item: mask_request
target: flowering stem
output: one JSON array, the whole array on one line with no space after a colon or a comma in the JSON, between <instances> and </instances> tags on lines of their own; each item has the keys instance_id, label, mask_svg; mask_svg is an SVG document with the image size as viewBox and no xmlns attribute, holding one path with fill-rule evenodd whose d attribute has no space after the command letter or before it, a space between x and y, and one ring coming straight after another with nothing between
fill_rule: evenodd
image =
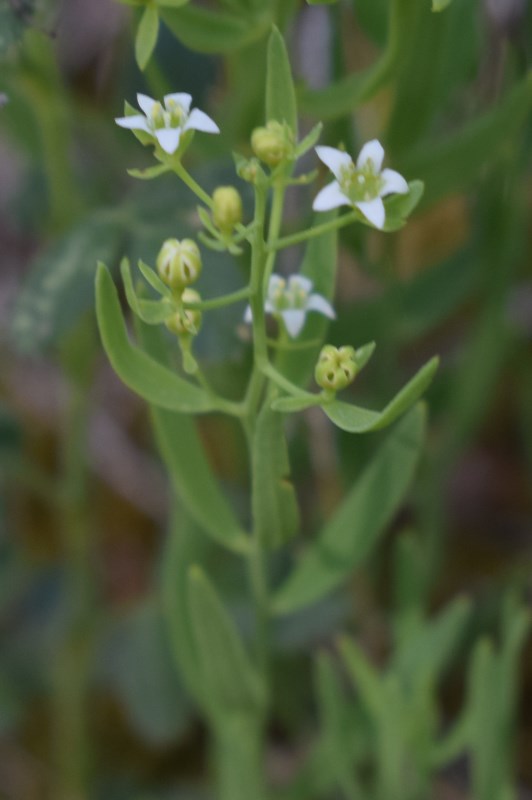
<instances>
[{"instance_id":1,"label":"flowering stem","mask_svg":"<svg viewBox=\"0 0 532 800\"><path fill-rule=\"evenodd\" d=\"M278 240L279 233L281 225L285 193L286 189L284 183L274 185L272 205L269 227L267 248L268 254L264 271L263 286L263 291L267 292L268 283L274 267L276 255L276 250L269 250L269 244L274 241Z\"/></svg>"},{"instance_id":2,"label":"flowering stem","mask_svg":"<svg viewBox=\"0 0 532 800\"><path fill-rule=\"evenodd\" d=\"M331 231L336 230L359 220L360 218L356 212L351 212L333 220L295 234L275 240L267 245L266 249L268 253L283 249Z\"/></svg>"},{"instance_id":3,"label":"flowering stem","mask_svg":"<svg viewBox=\"0 0 532 800\"><path fill-rule=\"evenodd\" d=\"M219 308L230 305L249 298L251 293L249 286L232 293L213 299L199 301L197 302L183 303L183 307L186 309L201 310L209 310Z\"/></svg>"},{"instance_id":4,"label":"flowering stem","mask_svg":"<svg viewBox=\"0 0 532 800\"><path fill-rule=\"evenodd\" d=\"M213 206L213 200L194 179L183 166L179 160L171 166L176 174L201 201L211 209Z\"/></svg>"}]
</instances>

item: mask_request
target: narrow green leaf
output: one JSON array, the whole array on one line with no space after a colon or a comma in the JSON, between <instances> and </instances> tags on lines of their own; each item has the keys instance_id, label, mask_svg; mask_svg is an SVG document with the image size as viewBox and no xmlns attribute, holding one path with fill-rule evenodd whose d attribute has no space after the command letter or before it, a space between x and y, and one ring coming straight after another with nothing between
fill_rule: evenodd
<instances>
[{"instance_id":1,"label":"narrow green leaf","mask_svg":"<svg viewBox=\"0 0 532 800\"><path fill-rule=\"evenodd\" d=\"M270 15L262 15L252 24L244 17L228 13L214 11L190 4L181 8L175 9L161 9L161 18L174 35L188 47L193 50L205 53L229 53L246 46L261 38L269 28L270 22Z\"/></svg>"},{"instance_id":2,"label":"narrow green leaf","mask_svg":"<svg viewBox=\"0 0 532 800\"><path fill-rule=\"evenodd\" d=\"M200 673L206 700L214 717L219 719L238 713L249 714L263 705L265 697L263 684L248 655L237 631L221 602L214 588L202 570L196 566L189 569L188 584L188 599L190 619L197 653Z\"/></svg>"},{"instance_id":3,"label":"narrow green leaf","mask_svg":"<svg viewBox=\"0 0 532 800\"><path fill-rule=\"evenodd\" d=\"M321 135L323 128L323 123L320 122L315 125L307 135L300 141L295 150L295 154L298 159L300 157L314 147Z\"/></svg>"},{"instance_id":4,"label":"narrow green leaf","mask_svg":"<svg viewBox=\"0 0 532 800\"><path fill-rule=\"evenodd\" d=\"M340 653L352 681L360 696L361 700L373 718L377 720L383 715L387 701L380 676L370 663L358 645L352 640L345 637L340 640Z\"/></svg>"},{"instance_id":5,"label":"narrow green leaf","mask_svg":"<svg viewBox=\"0 0 532 800\"><path fill-rule=\"evenodd\" d=\"M252 506L254 522L258 537L265 547L277 547L283 545L296 534L299 522L298 504L293 485L288 479L290 468L282 416L265 405L258 418L253 444L252 462L254 479L252 497Z\"/></svg>"},{"instance_id":6,"label":"narrow green leaf","mask_svg":"<svg viewBox=\"0 0 532 800\"><path fill-rule=\"evenodd\" d=\"M174 489L190 516L212 539L236 552L244 552L249 549L248 539L219 485L207 460L204 449L194 421L187 415L170 412L150 405L150 414L158 448L165 463ZM136 329L140 340L147 353L158 362L168 365L170 360L163 340L161 331L138 323Z\"/></svg>"},{"instance_id":7,"label":"narrow green leaf","mask_svg":"<svg viewBox=\"0 0 532 800\"><path fill-rule=\"evenodd\" d=\"M497 800L501 795L501 759L499 754L502 746L502 736L498 697L500 689L498 681L496 658L492 642L487 639L483 639L478 642L472 657L469 680L470 726L470 747L473 796L489 800Z\"/></svg>"},{"instance_id":8,"label":"narrow green leaf","mask_svg":"<svg viewBox=\"0 0 532 800\"><path fill-rule=\"evenodd\" d=\"M421 406L417 406L405 417L389 435L334 515L306 551L290 576L275 594L273 605L275 612L282 614L290 613L317 601L344 582L350 574L368 555L396 513L411 482L422 445L425 431L425 412Z\"/></svg>"},{"instance_id":9,"label":"narrow green leaf","mask_svg":"<svg viewBox=\"0 0 532 800\"><path fill-rule=\"evenodd\" d=\"M322 406L325 402L322 396L318 394L313 395L309 393L302 393L301 395L278 398L271 403L271 408L272 410L284 413L295 413L316 406Z\"/></svg>"},{"instance_id":10,"label":"narrow green leaf","mask_svg":"<svg viewBox=\"0 0 532 800\"><path fill-rule=\"evenodd\" d=\"M114 211L102 211L92 215L76 226L35 259L16 301L11 324L11 338L17 349L29 354L35 354L61 342L63 338L79 321L82 315L92 307L94 301L93 286L97 259L104 260L111 264L116 262L125 237L124 220Z\"/></svg>"},{"instance_id":11,"label":"narrow green leaf","mask_svg":"<svg viewBox=\"0 0 532 800\"><path fill-rule=\"evenodd\" d=\"M203 413L215 409L215 404L207 393L184 380L131 344L129 340L116 289L110 274L105 266L100 262L96 279L96 300L97 318L103 345L114 370L127 386L150 403L171 410L190 413Z\"/></svg>"},{"instance_id":12,"label":"narrow green leaf","mask_svg":"<svg viewBox=\"0 0 532 800\"><path fill-rule=\"evenodd\" d=\"M529 117L532 107L532 75L529 75L491 110L482 116L476 118L463 129L439 142L432 142L422 145L401 159L397 166L403 174L415 176L423 180L426 185L426 190L422 203L423 207L430 206L449 193L463 191L477 179L485 167L494 164L498 153L502 156L505 151L504 145L517 135Z\"/></svg>"},{"instance_id":13,"label":"narrow green leaf","mask_svg":"<svg viewBox=\"0 0 532 800\"><path fill-rule=\"evenodd\" d=\"M133 168L126 171L132 177L142 180L151 180L171 170L166 164L161 164L142 170Z\"/></svg>"},{"instance_id":14,"label":"narrow green leaf","mask_svg":"<svg viewBox=\"0 0 532 800\"><path fill-rule=\"evenodd\" d=\"M415 180L409 183L409 191L405 194L397 194L385 199L386 218L383 230L387 232L392 232L401 229L406 223L409 217L421 201L423 196L425 187L423 181Z\"/></svg>"},{"instance_id":15,"label":"narrow green leaf","mask_svg":"<svg viewBox=\"0 0 532 800\"><path fill-rule=\"evenodd\" d=\"M144 322L150 325L162 323L171 317L175 312L174 307L166 300L148 300L137 297L133 284L130 265L128 259L124 258L121 263L120 269L123 282L128 303L133 312Z\"/></svg>"},{"instance_id":16,"label":"narrow green leaf","mask_svg":"<svg viewBox=\"0 0 532 800\"><path fill-rule=\"evenodd\" d=\"M155 271L141 260L138 260L138 266L139 270L149 285L157 292L170 301L173 297L170 288L165 284L164 284Z\"/></svg>"},{"instance_id":17,"label":"narrow green leaf","mask_svg":"<svg viewBox=\"0 0 532 800\"><path fill-rule=\"evenodd\" d=\"M439 357L433 357L400 391L380 413L336 400L323 406L324 411L331 421L341 429L351 433L364 433L379 430L389 425L408 410L422 395L431 383L439 364Z\"/></svg>"},{"instance_id":18,"label":"narrow green leaf","mask_svg":"<svg viewBox=\"0 0 532 800\"><path fill-rule=\"evenodd\" d=\"M141 18L137 31L135 43L135 54L137 63L140 69L144 70L148 63L156 46L159 27L159 17L156 5L150 4L146 6Z\"/></svg>"},{"instance_id":19,"label":"narrow green leaf","mask_svg":"<svg viewBox=\"0 0 532 800\"><path fill-rule=\"evenodd\" d=\"M435 12L440 12L447 8L451 4L452 0L432 0L432 10Z\"/></svg>"},{"instance_id":20,"label":"narrow green leaf","mask_svg":"<svg viewBox=\"0 0 532 800\"><path fill-rule=\"evenodd\" d=\"M298 124L296 98L289 58L283 36L274 25L270 35L268 45L266 84L266 121L275 120L281 123L287 123L297 140Z\"/></svg>"}]
</instances>

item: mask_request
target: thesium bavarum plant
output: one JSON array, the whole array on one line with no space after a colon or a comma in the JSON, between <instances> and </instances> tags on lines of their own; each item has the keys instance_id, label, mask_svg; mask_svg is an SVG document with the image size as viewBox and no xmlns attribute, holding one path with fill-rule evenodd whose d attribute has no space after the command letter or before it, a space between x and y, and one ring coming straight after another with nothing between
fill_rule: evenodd
<instances>
[{"instance_id":1,"label":"thesium bavarum plant","mask_svg":"<svg viewBox=\"0 0 532 800\"><path fill-rule=\"evenodd\" d=\"M130 65L111 68L103 114L87 103L84 68L65 82L50 33L63 30L45 2L0 2L0 116L11 141L26 157L28 195L13 214L49 244L37 256L9 315L13 351L55 358L52 477L27 457L41 446L34 422L22 436L15 423L31 416L26 390L19 415L0 411L1 480L33 497L26 516L44 540L48 526L59 557L45 576L0 551L0 624L20 618L27 634L0 654L0 799L70 800L521 800L517 718L522 706L518 675L531 624L522 554L496 571L496 556L467 552L467 528L476 518L466 500L491 470L496 476L482 495L482 525L489 528L491 495L511 496L514 505L501 530L521 541L528 522L531 445L527 262L528 160L532 87L517 23L532 24L516 0L413 0L122 0ZM14 730L40 766L34 792L1 766ZM485 41L504 28L497 60L481 44L481 21L494 20ZM17 396L10 350L4 368L7 400ZM148 527L152 549L140 543Z\"/></svg>"}]
</instances>

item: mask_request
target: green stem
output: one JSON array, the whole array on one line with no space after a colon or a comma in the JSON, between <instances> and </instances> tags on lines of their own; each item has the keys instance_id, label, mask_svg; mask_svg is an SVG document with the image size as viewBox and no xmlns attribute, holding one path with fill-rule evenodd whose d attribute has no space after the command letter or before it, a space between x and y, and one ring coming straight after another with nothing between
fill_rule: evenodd
<instances>
[{"instance_id":1,"label":"green stem","mask_svg":"<svg viewBox=\"0 0 532 800\"><path fill-rule=\"evenodd\" d=\"M183 303L183 307L187 309L200 310L208 310L215 309L230 305L249 298L251 293L249 286L232 293L213 299L198 301L200 302Z\"/></svg>"},{"instance_id":2,"label":"green stem","mask_svg":"<svg viewBox=\"0 0 532 800\"><path fill-rule=\"evenodd\" d=\"M359 220L359 218L356 212L351 212L328 222L322 224L298 233L275 240L268 244L266 249L268 253L289 247L323 234L342 228Z\"/></svg>"},{"instance_id":3,"label":"green stem","mask_svg":"<svg viewBox=\"0 0 532 800\"><path fill-rule=\"evenodd\" d=\"M267 248L268 254L264 271L263 286L264 293L267 292L269 280L274 268L276 256L276 250L269 250L270 243L275 242L278 238L282 220L285 192L285 184L282 182L274 186L273 193L273 197L268 236Z\"/></svg>"},{"instance_id":4,"label":"green stem","mask_svg":"<svg viewBox=\"0 0 532 800\"><path fill-rule=\"evenodd\" d=\"M188 172L183 166L180 161L178 161L172 165L172 169L176 174L199 199L212 210L213 204L212 197L208 194L203 189Z\"/></svg>"}]
</instances>

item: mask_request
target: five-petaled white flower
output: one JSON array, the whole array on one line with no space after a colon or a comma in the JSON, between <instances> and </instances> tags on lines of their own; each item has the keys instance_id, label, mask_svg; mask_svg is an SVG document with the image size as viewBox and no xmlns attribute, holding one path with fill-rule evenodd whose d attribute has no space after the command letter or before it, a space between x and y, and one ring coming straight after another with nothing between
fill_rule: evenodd
<instances>
[{"instance_id":1,"label":"five-petaled white flower","mask_svg":"<svg viewBox=\"0 0 532 800\"><path fill-rule=\"evenodd\" d=\"M269 281L267 296L265 300L265 311L282 320L289 335L294 338L298 336L304 325L307 313L311 311L316 311L332 319L336 318L334 310L328 301L318 293L311 293L313 285L312 281L302 275L292 275L287 280L273 273ZM244 319L248 323L252 321L252 314L250 306L246 310Z\"/></svg>"},{"instance_id":2,"label":"five-petaled white flower","mask_svg":"<svg viewBox=\"0 0 532 800\"><path fill-rule=\"evenodd\" d=\"M390 169L382 169L384 150L381 144L375 139L364 145L355 164L349 154L329 146L319 146L315 148L318 156L337 178L320 191L314 200L313 209L317 211L326 211L344 205L348 205L358 208L370 223L380 230L385 226L385 209L382 197L394 193L404 194L409 191L408 182L397 172Z\"/></svg>"},{"instance_id":3,"label":"five-petaled white flower","mask_svg":"<svg viewBox=\"0 0 532 800\"><path fill-rule=\"evenodd\" d=\"M142 131L155 138L163 150L170 155L177 151L182 135L189 130L196 130L208 133L220 133L219 129L215 122L204 112L196 108L190 110L192 99L191 95L186 93L176 93L165 95L163 104L139 92L137 96L138 105L144 113L118 118L114 121L120 126L129 129Z\"/></svg>"}]
</instances>

